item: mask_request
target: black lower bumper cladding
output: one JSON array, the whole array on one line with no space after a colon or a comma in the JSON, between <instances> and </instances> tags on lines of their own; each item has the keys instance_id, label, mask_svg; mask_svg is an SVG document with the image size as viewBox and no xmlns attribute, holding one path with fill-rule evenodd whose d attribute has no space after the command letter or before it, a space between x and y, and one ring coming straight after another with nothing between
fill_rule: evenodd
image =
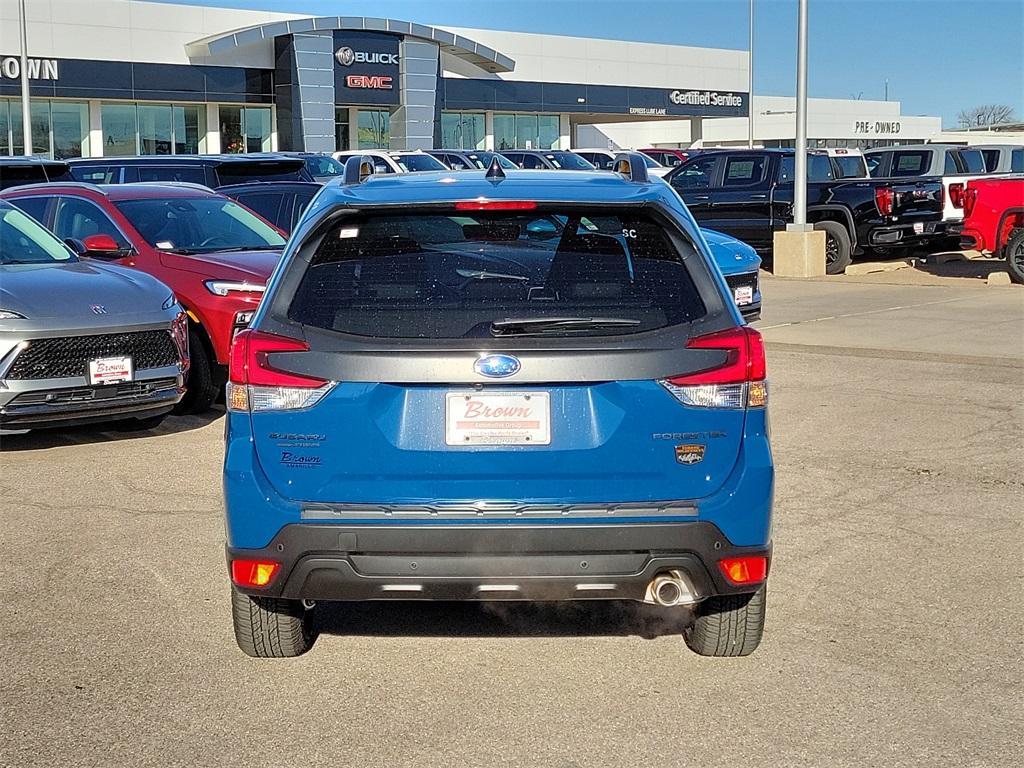
<instances>
[{"instance_id":1,"label":"black lower bumper cladding","mask_svg":"<svg viewBox=\"0 0 1024 768\"><path fill-rule=\"evenodd\" d=\"M310 600L510 600L643 599L653 576L668 570L681 570L688 576L698 597L752 592L758 585L735 586L726 580L717 562L728 557L771 555L771 547L735 547L713 523L696 521L684 523L558 524L420 524L336 525L294 524L284 527L269 545L262 549L227 549L227 560L246 559L280 562L280 571L266 588L242 588L247 594Z\"/></svg>"}]
</instances>

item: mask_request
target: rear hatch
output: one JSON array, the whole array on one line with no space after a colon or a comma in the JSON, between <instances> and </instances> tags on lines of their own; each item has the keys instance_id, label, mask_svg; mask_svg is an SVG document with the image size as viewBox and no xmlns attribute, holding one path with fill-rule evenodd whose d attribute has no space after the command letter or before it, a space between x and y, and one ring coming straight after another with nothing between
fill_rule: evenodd
<instances>
[{"instance_id":1,"label":"rear hatch","mask_svg":"<svg viewBox=\"0 0 1024 768\"><path fill-rule=\"evenodd\" d=\"M555 206L532 208L519 209L437 210L398 214L366 211L341 217L306 254L291 260L270 300L269 313L236 349L232 376L246 364L255 448L261 467L278 494L313 504L400 505L463 505L540 504L569 513L608 514L601 505L700 499L719 490L736 463L743 435L747 385L736 379L737 352L712 332L748 339L726 306L722 281L679 229L648 209Z\"/></svg>"},{"instance_id":2,"label":"rear hatch","mask_svg":"<svg viewBox=\"0 0 1024 768\"><path fill-rule=\"evenodd\" d=\"M885 182L884 186L891 188L893 194L892 215L895 221L913 221L938 220L942 217L944 194L942 182L938 179L926 179L890 180Z\"/></svg>"}]
</instances>

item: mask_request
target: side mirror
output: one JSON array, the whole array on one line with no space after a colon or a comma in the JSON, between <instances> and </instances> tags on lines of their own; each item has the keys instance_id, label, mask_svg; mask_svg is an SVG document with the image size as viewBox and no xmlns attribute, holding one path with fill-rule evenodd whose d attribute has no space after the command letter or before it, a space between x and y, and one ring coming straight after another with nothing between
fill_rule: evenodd
<instances>
[{"instance_id":1,"label":"side mirror","mask_svg":"<svg viewBox=\"0 0 1024 768\"><path fill-rule=\"evenodd\" d=\"M83 238L81 242L85 249L83 255L98 258L104 258L113 259L120 258L126 255L126 250L121 248L111 235L101 234L94 234Z\"/></svg>"}]
</instances>

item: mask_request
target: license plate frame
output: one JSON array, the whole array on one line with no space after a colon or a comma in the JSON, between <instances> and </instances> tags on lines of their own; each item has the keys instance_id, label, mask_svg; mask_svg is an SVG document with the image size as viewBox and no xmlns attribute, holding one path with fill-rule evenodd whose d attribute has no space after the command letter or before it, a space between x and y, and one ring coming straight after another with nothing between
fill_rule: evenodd
<instances>
[{"instance_id":1,"label":"license plate frame","mask_svg":"<svg viewBox=\"0 0 1024 768\"><path fill-rule=\"evenodd\" d=\"M922 222L915 222L913 225L913 230L915 234L920 235L924 233L925 229L925 224Z\"/></svg>"},{"instance_id":2,"label":"license plate frame","mask_svg":"<svg viewBox=\"0 0 1024 768\"><path fill-rule=\"evenodd\" d=\"M734 300L738 306L745 306L753 303L754 298L754 290L752 286L738 286L733 290Z\"/></svg>"},{"instance_id":3,"label":"license plate frame","mask_svg":"<svg viewBox=\"0 0 1024 768\"><path fill-rule=\"evenodd\" d=\"M88 363L88 379L90 385L103 386L134 381L134 365L132 356L113 356L111 357L91 359Z\"/></svg>"},{"instance_id":4,"label":"license plate frame","mask_svg":"<svg viewBox=\"0 0 1024 768\"><path fill-rule=\"evenodd\" d=\"M480 392L476 391L448 391L445 395L445 444L451 447L512 446L551 445L551 417L550 392L544 391Z\"/></svg>"}]
</instances>

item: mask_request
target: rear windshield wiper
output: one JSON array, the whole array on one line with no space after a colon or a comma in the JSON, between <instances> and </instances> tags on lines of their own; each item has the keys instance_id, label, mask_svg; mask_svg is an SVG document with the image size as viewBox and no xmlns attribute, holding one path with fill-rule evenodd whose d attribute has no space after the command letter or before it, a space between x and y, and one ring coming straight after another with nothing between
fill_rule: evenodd
<instances>
[{"instance_id":1,"label":"rear windshield wiper","mask_svg":"<svg viewBox=\"0 0 1024 768\"><path fill-rule=\"evenodd\" d=\"M583 331L595 329L610 329L640 326L640 320L611 317L532 317L530 318L508 318L492 321L490 328L492 335L523 335L540 334L564 331Z\"/></svg>"},{"instance_id":2,"label":"rear windshield wiper","mask_svg":"<svg viewBox=\"0 0 1024 768\"><path fill-rule=\"evenodd\" d=\"M459 276L470 279L483 280L510 280L527 282L530 278L528 276L502 273L492 272L485 270L459 268L455 270Z\"/></svg>"}]
</instances>

